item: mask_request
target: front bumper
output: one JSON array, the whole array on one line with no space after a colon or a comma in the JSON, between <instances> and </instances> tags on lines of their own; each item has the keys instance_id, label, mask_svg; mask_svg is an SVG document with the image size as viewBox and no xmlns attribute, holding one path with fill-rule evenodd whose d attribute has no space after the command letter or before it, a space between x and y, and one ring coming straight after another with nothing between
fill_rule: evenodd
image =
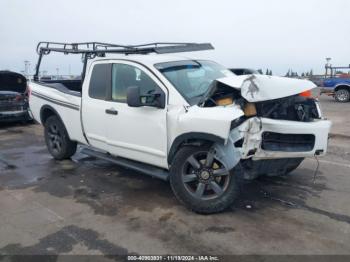
<instances>
[{"instance_id":1,"label":"front bumper","mask_svg":"<svg viewBox=\"0 0 350 262\"><path fill-rule=\"evenodd\" d=\"M242 135L243 142L241 150L242 159L252 158L253 160L287 158L295 158L308 157L316 155L323 155L327 152L328 137L331 126L331 122L327 120L315 120L311 122L304 122L281 120L277 120L265 118L259 118L255 117L249 119L240 126L239 130ZM266 134L270 135L266 139Z\"/></svg>"}]
</instances>

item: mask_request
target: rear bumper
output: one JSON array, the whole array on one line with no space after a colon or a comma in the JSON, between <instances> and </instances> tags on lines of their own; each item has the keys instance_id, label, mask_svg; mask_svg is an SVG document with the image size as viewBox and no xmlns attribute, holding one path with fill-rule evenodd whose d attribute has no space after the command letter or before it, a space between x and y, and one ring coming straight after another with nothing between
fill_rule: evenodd
<instances>
[{"instance_id":1,"label":"rear bumper","mask_svg":"<svg viewBox=\"0 0 350 262\"><path fill-rule=\"evenodd\" d=\"M21 102L17 103L13 102L9 102L7 103L0 103L0 120L1 122L8 121L12 121L29 120L33 119L32 115L29 108L29 104L26 102Z\"/></svg>"},{"instance_id":2,"label":"rear bumper","mask_svg":"<svg viewBox=\"0 0 350 262\"><path fill-rule=\"evenodd\" d=\"M34 119L32 117L32 116L31 112L28 110L24 110L20 111L12 111L0 112L0 122L18 121L25 120L25 121Z\"/></svg>"},{"instance_id":3,"label":"rear bumper","mask_svg":"<svg viewBox=\"0 0 350 262\"><path fill-rule=\"evenodd\" d=\"M331 122L327 120L316 120L312 122L302 122L282 120L277 120L265 118L251 118L244 123L240 128L244 133L244 142L242 148L242 159L252 158L253 160L266 159L289 158L297 158L308 157L316 155L323 155L327 152L328 138L331 125Z\"/></svg>"}]
</instances>

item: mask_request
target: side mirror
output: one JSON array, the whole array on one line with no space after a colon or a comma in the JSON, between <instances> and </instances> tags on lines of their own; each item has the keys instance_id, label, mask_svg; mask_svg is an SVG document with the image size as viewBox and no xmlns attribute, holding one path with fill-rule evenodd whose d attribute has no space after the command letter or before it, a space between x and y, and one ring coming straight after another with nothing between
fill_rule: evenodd
<instances>
[{"instance_id":1,"label":"side mirror","mask_svg":"<svg viewBox=\"0 0 350 262\"><path fill-rule=\"evenodd\" d=\"M127 104L131 107L136 107L147 106L161 108L165 108L165 96L164 92L160 90L150 94L140 96L140 88L137 86L131 86L127 88Z\"/></svg>"},{"instance_id":2,"label":"side mirror","mask_svg":"<svg viewBox=\"0 0 350 262\"><path fill-rule=\"evenodd\" d=\"M139 107L143 105L141 105L140 90L138 86L131 86L127 88L127 104L131 107Z\"/></svg>"}]
</instances>

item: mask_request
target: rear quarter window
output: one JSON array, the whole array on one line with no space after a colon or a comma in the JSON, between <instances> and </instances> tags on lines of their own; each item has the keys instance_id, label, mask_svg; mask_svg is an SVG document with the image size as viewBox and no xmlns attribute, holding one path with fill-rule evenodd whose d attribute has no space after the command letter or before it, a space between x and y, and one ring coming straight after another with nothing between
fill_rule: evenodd
<instances>
[{"instance_id":1,"label":"rear quarter window","mask_svg":"<svg viewBox=\"0 0 350 262\"><path fill-rule=\"evenodd\" d=\"M111 88L111 74L112 64L96 64L93 68L90 81L89 88L89 97L97 99L106 100L107 96L108 93Z\"/></svg>"}]
</instances>

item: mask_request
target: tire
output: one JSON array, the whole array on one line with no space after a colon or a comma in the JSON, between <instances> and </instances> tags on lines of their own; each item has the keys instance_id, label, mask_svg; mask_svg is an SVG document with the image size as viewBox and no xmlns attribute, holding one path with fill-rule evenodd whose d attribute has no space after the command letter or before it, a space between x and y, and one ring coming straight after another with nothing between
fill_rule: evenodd
<instances>
[{"instance_id":1,"label":"tire","mask_svg":"<svg viewBox=\"0 0 350 262\"><path fill-rule=\"evenodd\" d=\"M70 140L68 134L64 125L58 117L54 115L49 117L46 121L44 125L44 132L45 140L48 150L53 157L57 160L61 160L70 158L71 156L75 154L77 147L77 143Z\"/></svg>"},{"instance_id":2,"label":"tire","mask_svg":"<svg viewBox=\"0 0 350 262\"><path fill-rule=\"evenodd\" d=\"M342 88L342 89L337 90L335 93L335 100L338 102L344 103L349 101L350 99L350 91L347 89Z\"/></svg>"},{"instance_id":3,"label":"tire","mask_svg":"<svg viewBox=\"0 0 350 262\"><path fill-rule=\"evenodd\" d=\"M197 213L206 214L221 212L232 205L239 192L239 172L237 167L229 171L225 169L221 162L212 157L214 153L209 146L185 146L178 151L174 158L170 171L170 181L171 187L177 199L191 210Z\"/></svg>"}]
</instances>

